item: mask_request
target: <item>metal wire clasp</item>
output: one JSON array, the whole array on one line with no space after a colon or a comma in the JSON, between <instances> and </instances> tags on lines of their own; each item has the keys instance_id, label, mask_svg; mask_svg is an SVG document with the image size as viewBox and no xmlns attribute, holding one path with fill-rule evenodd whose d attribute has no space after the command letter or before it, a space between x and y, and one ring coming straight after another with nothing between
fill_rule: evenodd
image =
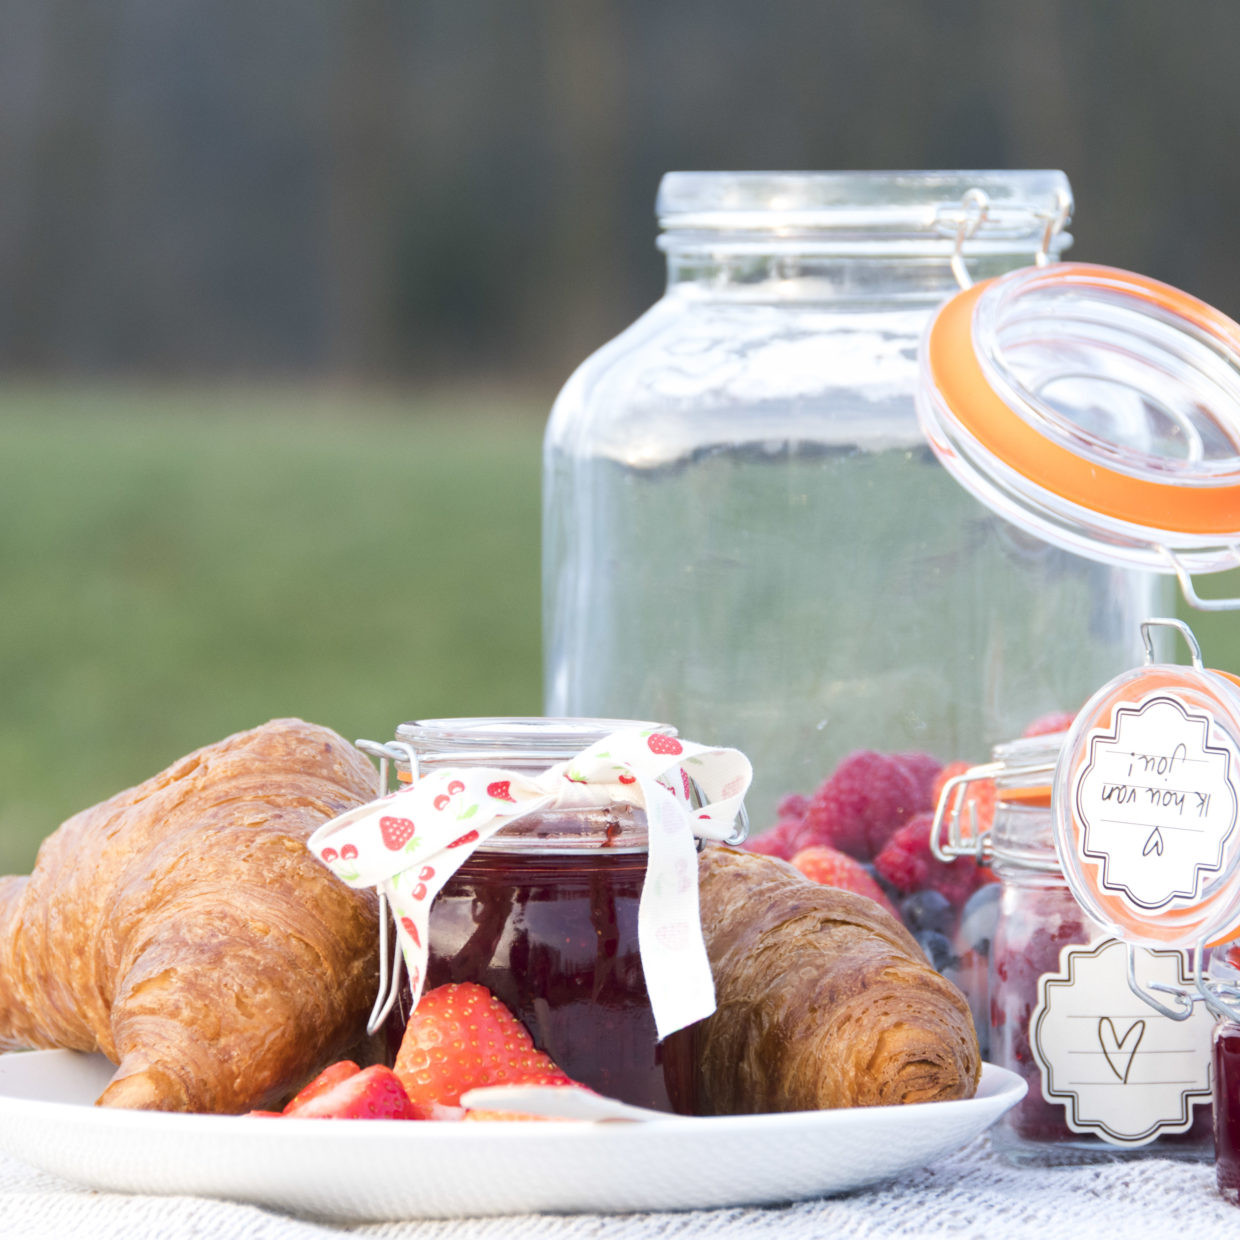
<instances>
[{"instance_id":1,"label":"metal wire clasp","mask_svg":"<svg viewBox=\"0 0 1240 1240\"><path fill-rule=\"evenodd\" d=\"M385 895L380 888L378 895L379 941L379 979L377 995L367 1022L367 1033L373 1035L383 1024L397 1000L403 975L404 961L398 937L391 932L394 926ZM382 742L358 739L354 746L379 762L380 796L387 795L391 790L391 776L394 765L403 760L408 763L412 778L416 780L418 771L417 756L413 746L402 741Z\"/></svg>"},{"instance_id":2,"label":"metal wire clasp","mask_svg":"<svg viewBox=\"0 0 1240 1240\"><path fill-rule=\"evenodd\" d=\"M1073 198L1067 191L1061 188L1057 193L1057 204L1055 210L1046 216L1046 225L1034 260L1037 267L1046 266L1051 260L1051 248L1055 238L1067 225L1073 209Z\"/></svg>"},{"instance_id":3,"label":"metal wire clasp","mask_svg":"<svg viewBox=\"0 0 1240 1240\"><path fill-rule=\"evenodd\" d=\"M973 187L963 195L958 211L944 217L944 223L955 220L955 235L953 251L949 261L952 272L962 291L971 288L974 282L968 271L964 256L964 245L975 236L991 214L992 205L990 197L981 188ZM1034 265L1041 267L1052 261L1052 248L1056 237L1063 231L1071 217L1074 203L1070 193L1062 189L1057 192L1055 208L1036 217L1044 220L1044 227L1037 251L1034 256Z\"/></svg>"},{"instance_id":4,"label":"metal wire clasp","mask_svg":"<svg viewBox=\"0 0 1240 1240\"><path fill-rule=\"evenodd\" d=\"M990 780L1005 770L1005 763L992 762L973 767L945 782L936 808L930 835L931 850L939 861L947 863L959 857L972 856L982 865L988 864L992 854L989 829L982 829L978 822L976 802L965 794L970 785ZM947 823L947 839L943 840L943 825ZM966 813L968 818L967 829L964 821Z\"/></svg>"},{"instance_id":5,"label":"metal wire clasp","mask_svg":"<svg viewBox=\"0 0 1240 1240\"><path fill-rule=\"evenodd\" d=\"M961 201L960 216L956 231L953 252L949 261L952 272L963 291L973 286L973 280L967 269L963 253L965 242L975 236L990 212L990 197L980 188L972 188L966 192Z\"/></svg>"},{"instance_id":6,"label":"metal wire clasp","mask_svg":"<svg viewBox=\"0 0 1240 1240\"><path fill-rule=\"evenodd\" d=\"M1203 598L1197 593L1190 571L1176 552L1165 546L1160 546L1159 550L1169 563L1177 578L1186 602L1194 609L1209 612L1240 610L1240 597L1211 599ZM1227 544L1237 563L1240 563L1240 544Z\"/></svg>"},{"instance_id":7,"label":"metal wire clasp","mask_svg":"<svg viewBox=\"0 0 1240 1240\"><path fill-rule=\"evenodd\" d=\"M1149 982L1149 989L1171 996L1172 1004L1165 1004L1142 987L1136 976L1135 960L1137 947L1131 943L1126 943L1128 984L1132 993L1153 1009L1171 1020L1182 1021L1190 1018L1197 1002L1203 1002L1214 1015L1223 1019L1240 1020L1240 985L1205 976L1205 962L1207 954L1206 937L1202 937L1193 950L1193 989L1156 982Z\"/></svg>"}]
</instances>

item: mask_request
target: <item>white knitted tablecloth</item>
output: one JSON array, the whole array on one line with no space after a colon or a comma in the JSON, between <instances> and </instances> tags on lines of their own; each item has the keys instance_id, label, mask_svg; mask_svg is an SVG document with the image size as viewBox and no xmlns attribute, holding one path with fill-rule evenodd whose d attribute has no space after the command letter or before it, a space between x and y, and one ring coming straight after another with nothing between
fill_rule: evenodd
<instances>
[{"instance_id":1,"label":"white knitted tablecloth","mask_svg":"<svg viewBox=\"0 0 1240 1240\"><path fill-rule=\"evenodd\" d=\"M692 1212L615 1215L540 1215L340 1226L317 1223L250 1206L188 1197L129 1196L86 1190L0 1155L0 1235L6 1240L215 1240L318 1240L331 1235L422 1240L534 1240L627 1240L631 1237L689 1238L768 1237L780 1240L819 1237L840 1240L862 1237L985 1236L989 1240L1121 1237L1128 1239L1240 1235L1240 1209L1221 1200L1215 1188L1213 1166L1150 1159L1084 1168L1013 1168L992 1154L987 1137L905 1179L845 1196L784 1206Z\"/></svg>"}]
</instances>

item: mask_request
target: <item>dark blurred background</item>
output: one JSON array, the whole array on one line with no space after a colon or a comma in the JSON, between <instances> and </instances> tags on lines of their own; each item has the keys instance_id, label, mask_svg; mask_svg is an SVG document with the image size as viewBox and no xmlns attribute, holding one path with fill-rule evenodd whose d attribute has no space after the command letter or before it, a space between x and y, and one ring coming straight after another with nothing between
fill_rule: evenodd
<instances>
[{"instance_id":1,"label":"dark blurred background","mask_svg":"<svg viewBox=\"0 0 1240 1240\"><path fill-rule=\"evenodd\" d=\"M1240 313L1240 247L1234 243L1240 174L1234 155L1240 116L1240 6L1232 0L748 0L459 0L109 0L3 0L0 32L0 367L25 374L323 375L445 382L464 377L530 381L549 396L569 368L657 297L662 279L651 206L660 173L672 168L1062 167L1076 189L1075 256L1139 268Z\"/></svg>"},{"instance_id":2,"label":"dark blurred background","mask_svg":"<svg viewBox=\"0 0 1240 1240\"><path fill-rule=\"evenodd\" d=\"M0 871L28 867L38 840L66 814L150 774L188 749L275 715L298 713L353 736L388 736L400 719L436 715L539 712L539 435L553 395L575 365L658 297L664 276L652 208L659 176L668 169L1064 168L1076 189L1075 257L1138 268L1240 315L1240 248L1237 244L1240 4L1230 0L561 0L0 0L0 570L6 593L0 644Z\"/></svg>"}]
</instances>

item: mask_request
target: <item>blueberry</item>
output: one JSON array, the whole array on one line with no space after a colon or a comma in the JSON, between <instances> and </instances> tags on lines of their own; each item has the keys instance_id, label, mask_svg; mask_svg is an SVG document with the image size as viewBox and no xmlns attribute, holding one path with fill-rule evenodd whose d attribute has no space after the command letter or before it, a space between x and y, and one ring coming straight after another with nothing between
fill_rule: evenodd
<instances>
[{"instance_id":1,"label":"blueberry","mask_svg":"<svg viewBox=\"0 0 1240 1240\"><path fill-rule=\"evenodd\" d=\"M914 935L933 968L942 973L956 963L951 944L947 936L937 930L926 930Z\"/></svg>"},{"instance_id":2,"label":"blueberry","mask_svg":"<svg viewBox=\"0 0 1240 1240\"><path fill-rule=\"evenodd\" d=\"M954 928L955 914L951 902L938 891L927 889L911 893L900 902L899 909L901 917L910 932L915 936L924 931L935 931L944 936L950 935Z\"/></svg>"},{"instance_id":3,"label":"blueberry","mask_svg":"<svg viewBox=\"0 0 1240 1240\"><path fill-rule=\"evenodd\" d=\"M973 950L984 956L988 956L991 942L994 936L999 913L1000 884L988 883L976 889L965 904L961 914L958 940L962 950Z\"/></svg>"},{"instance_id":4,"label":"blueberry","mask_svg":"<svg viewBox=\"0 0 1240 1240\"><path fill-rule=\"evenodd\" d=\"M900 900L900 892L883 875L879 873L872 863L863 863L862 868L873 878L880 888L894 904Z\"/></svg>"}]
</instances>

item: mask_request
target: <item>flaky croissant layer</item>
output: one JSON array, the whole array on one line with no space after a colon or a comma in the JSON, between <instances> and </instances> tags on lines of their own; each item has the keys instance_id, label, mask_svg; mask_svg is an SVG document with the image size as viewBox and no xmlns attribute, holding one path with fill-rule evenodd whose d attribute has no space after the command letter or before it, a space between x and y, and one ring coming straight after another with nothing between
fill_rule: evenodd
<instances>
[{"instance_id":1,"label":"flaky croissant layer","mask_svg":"<svg viewBox=\"0 0 1240 1240\"><path fill-rule=\"evenodd\" d=\"M699 1092L705 1114L734 1114L953 1100L973 1096L980 1077L980 1054L967 1001L957 988L932 969L908 932L873 900L810 881L785 862L720 846L705 848L699 865L702 923L716 985L718 1009L700 1029Z\"/></svg>"},{"instance_id":2,"label":"flaky croissant layer","mask_svg":"<svg viewBox=\"0 0 1240 1240\"><path fill-rule=\"evenodd\" d=\"M372 765L336 733L299 720L283 718L194 752L145 782L71 818L43 843L31 876L0 878L0 1046L100 1050L119 1066L99 1103L141 1109L238 1112L278 1099L357 1038L374 995L377 923L373 894L349 889L314 859L303 843L322 822L377 795Z\"/></svg>"}]
</instances>

